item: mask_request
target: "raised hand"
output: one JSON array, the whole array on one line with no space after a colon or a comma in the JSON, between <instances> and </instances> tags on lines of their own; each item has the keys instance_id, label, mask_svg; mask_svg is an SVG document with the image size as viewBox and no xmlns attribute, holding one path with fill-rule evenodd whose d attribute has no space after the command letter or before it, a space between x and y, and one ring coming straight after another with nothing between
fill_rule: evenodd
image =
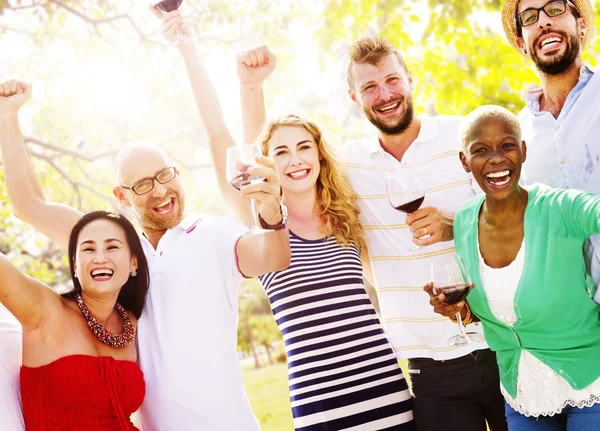
<instances>
[{"instance_id":1,"label":"raised hand","mask_svg":"<svg viewBox=\"0 0 600 431\"><path fill-rule=\"evenodd\" d=\"M190 39L191 35L191 31L179 9L169 13L163 12L152 5L148 5L155 16L162 21L160 29L162 35L168 42L173 43L180 41L183 39ZM181 37L180 39L178 36L178 32Z\"/></svg>"},{"instance_id":2,"label":"raised hand","mask_svg":"<svg viewBox=\"0 0 600 431\"><path fill-rule=\"evenodd\" d=\"M15 113L27 102L31 99L32 93L32 84L30 84L12 79L14 80L6 81L0 84L0 114Z\"/></svg>"},{"instance_id":3,"label":"raised hand","mask_svg":"<svg viewBox=\"0 0 600 431\"><path fill-rule=\"evenodd\" d=\"M259 165L248 168L248 173L255 176L264 177L267 181L243 186L240 190L240 196L247 199L255 199L258 212L265 221L270 225L277 225L281 220L280 200L281 198L281 188L275 168L275 164L272 159L262 156L257 156L256 161Z\"/></svg>"},{"instance_id":4,"label":"raised hand","mask_svg":"<svg viewBox=\"0 0 600 431\"><path fill-rule=\"evenodd\" d=\"M276 68L276 57L269 49L266 45L261 45L251 49L240 53L236 56L237 72L241 85L253 85L260 84L266 80Z\"/></svg>"}]
</instances>

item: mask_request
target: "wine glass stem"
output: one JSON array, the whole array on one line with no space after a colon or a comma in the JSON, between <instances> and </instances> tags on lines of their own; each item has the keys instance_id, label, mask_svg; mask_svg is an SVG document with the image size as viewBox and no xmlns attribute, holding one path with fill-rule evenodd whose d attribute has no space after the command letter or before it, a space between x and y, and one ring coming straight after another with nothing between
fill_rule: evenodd
<instances>
[{"instance_id":1,"label":"wine glass stem","mask_svg":"<svg viewBox=\"0 0 600 431\"><path fill-rule=\"evenodd\" d=\"M258 213L256 210L255 200L251 198L250 203L251 201L251 209L253 221L251 230L254 231L259 230L262 228L259 221L258 217Z\"/></svg>"},{"instance_id":2,"label":"wine glass stem","mask_svg":"<svg viewBox=\"0 0 600 431\"><path fill-rule=\"evenodd\" d=\"M459 311L456 316L459 330L459 332L461 336L465 336L464 327L462 321L461 313Z\"/></svg>"}]
</instances>

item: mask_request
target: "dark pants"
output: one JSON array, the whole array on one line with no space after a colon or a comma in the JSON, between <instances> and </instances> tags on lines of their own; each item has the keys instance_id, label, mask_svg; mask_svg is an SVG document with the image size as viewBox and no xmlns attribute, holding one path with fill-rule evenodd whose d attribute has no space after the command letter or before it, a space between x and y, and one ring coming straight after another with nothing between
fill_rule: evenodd
<instances>
[{"instance_id":1,"label":"dark pants","mask_svg":"<svg viewBox=\"0 0 600 431\"><path fill-rule=\"evenodd\" d=\"M418 431L486 431L486 420L490 431L504 431L508 430L505 414L503 397L500 391L499 373L495 353L488 349L475 351L468 355L450 360L440 361L424 358L411 359L408 366L414 397L414 417Z\"/></svg>"}]
</instances>

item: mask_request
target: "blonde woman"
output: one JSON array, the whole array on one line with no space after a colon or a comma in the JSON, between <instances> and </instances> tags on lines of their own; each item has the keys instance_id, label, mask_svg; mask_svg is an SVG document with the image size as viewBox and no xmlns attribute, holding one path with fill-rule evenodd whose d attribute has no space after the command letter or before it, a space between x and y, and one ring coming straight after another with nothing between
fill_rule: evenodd
<instances>
[{"instance_id":1,"label":"blonde woman","mask_svg":"<svg viewBox=\"0 0 600 431\"><path fill-rule=\"evenodd\" d=\"M283 202L288 210L292 263L288 269L259 277L269 298L274 316L284 338L288 364L290 397L296 430L334 430L358 427L362 430L389 429L413 429L411 400L406 382L364 287L360 251L364 246L363 231L359 223L359 211L351 188L317 125L295 115L287 115L267 124L260 138L263 153L274 159L283 190Z\"/></svg>"}]
</instances>

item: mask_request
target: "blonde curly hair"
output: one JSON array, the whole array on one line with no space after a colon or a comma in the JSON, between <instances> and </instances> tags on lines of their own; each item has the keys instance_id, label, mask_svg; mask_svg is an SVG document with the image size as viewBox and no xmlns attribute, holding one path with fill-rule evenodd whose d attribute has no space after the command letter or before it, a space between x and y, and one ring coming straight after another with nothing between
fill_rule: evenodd
<instances>
[{"instance_id":1,"label":"blonde curly hair","mask_svg":"<svg viewBox=\"0 0 600 431\"><path fill-rule=\"evenodd\" d=\"M342 168L342 164L334 154L331 147L324 138L320 129L314 122L294 114L286 114L267 123L262 131L258 141L264 154L268 154L270 140L275 130L284 127L296 127L303 128L313 137L317 147L320 159L320 171L317 180L317 204L325 223L322 234L331 234L339 244L346 247L352 245L360 249L365 245L364 232L359 221L360 211L355 201L356 196L352 189Z\"/></svg>"}]
</instances>

